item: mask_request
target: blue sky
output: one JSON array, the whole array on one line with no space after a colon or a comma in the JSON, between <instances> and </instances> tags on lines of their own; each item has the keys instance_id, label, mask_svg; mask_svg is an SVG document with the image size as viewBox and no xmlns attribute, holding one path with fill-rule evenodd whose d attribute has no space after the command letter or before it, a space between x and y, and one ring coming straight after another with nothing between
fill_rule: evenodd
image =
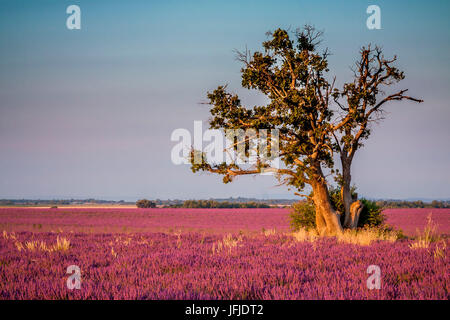
<instances>
[{"instance_id":1,"label":"blue sky","mask_svg":"<svg viewBox=\"0 0 450 320\"><path fill-rule=\"evenodd\" d=\"M191 173L189 166L174 166L170 158L170 152L175 143L170 141L170 133L177 128L193 129L194 120L208 120L208 108L201 104L207 91L225 83L242 97L243 102L252 105L264 101L261 96L240 88L240 64L235 60L233 49L259 49L267 31L280 27L294 29L307 23L325 31L324 43L334 54L330 57L331 75L336 75L340 84L351 76L349 66L355 61L360 46L370 43L382 45L387 55L397 54L407 78L399 85L426 101L421 105L407 102L389 105L386 120L375 127L371 138L355 157L353 178L361 195L377 198L407 198L411 197L450 198L450 130L449 85L450 23L447 17L450 5L448 1L158 1L39 1L1 0L0 8L0 198L48 198L89 197L132 200L142 197L155 198L202 198L237 196L260 197L289 197L293 195L270 177L242 177L232 184L223 185L219 176ZM81 30L67 30L66 7L75 3L81 7ZM371 3L381 7L381 30L368 30L366 9Z\"/></svg>"}]
</instances>

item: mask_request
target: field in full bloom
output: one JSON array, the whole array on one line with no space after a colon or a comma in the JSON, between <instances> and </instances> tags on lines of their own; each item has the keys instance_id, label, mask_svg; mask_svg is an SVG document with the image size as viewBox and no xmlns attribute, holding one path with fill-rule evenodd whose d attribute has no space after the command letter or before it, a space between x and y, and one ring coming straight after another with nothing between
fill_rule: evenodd
<instances>
[{"instance_id":1,"label":"field in full bloom","mask_svg":"<svg viewBox=\"0 0 450 320\"><path fill-rule=\"evenodd\" d=\"M35 232L68 231L92 233L116 233L139 232L168 232L177 231L190 232L190 231L220 234L237 232L241 231L248 233L260 232L262 228L284 231L289 230L289 209L207 209L163 208L147 209L73 208L43 209L37 208L0 208L0 230L13 231L30 231Z\"/></svg>"},{"instance_id":2,"label":"field in full bloom","mask_svg":"<svg viewBox=\"0 0 450 320\"><path fill-rule=\"evenodd\" d=\"M420 208L412 209L406 208L408 209L387 209L383 212L387 218L387 223L404 231L405 234L412 236L416 235L426 226L428 217L431 217L432 221L436 224L436 231L441 234L450 235L450 209L430 208Z\"/></svg>"},{"instance_id":3,"label":"field in full bloom","mask_svg":"<svg viewBox=\"0 0 450 320\"><path fill-rule=\"evenodd\" d=\"M449 257L446 238L423 248L411 248L412 239L395 242L379 241L367 246L339 242L333 238L302 241L288 233L288 211L283 209L143 209L37 209L9 208L0 210L0 226L4 231L0 238L0 299L449 299ZM367 282L369 275L366 269L371 265L379 266L381 274L380 289L368 289ZM80 267L80 289L68 289L67 284L67 268L72 265ZM450 211L441 211L446 214L436 223L444 224ZM447 225L438 230L444 234L449 229ZM387 218L392 219L391 211ZM426 217L429 212L422 213Z\"/></svg>"},{"instance_id":4,"label":"field in full bloom","mask_svg":"<svg viewBox=\"0 0 450 320\"><path fill-rule=\"evenodd\" d=\"M69 232L98 233L163 232L181 231L186 232L198 232L212 234L222 234L238 232L251 233L257 233L263 229L274 229L280 232L289 231L289 209L266 208L256 209L196 209L174 208L137 209L127 208L122 209L100 208L63 208L53 209L31 208L0 208L0 230L13 231L48 232L64 231ZM398 229L402 229L407 235L413 236L417 233L417 229L423 230L427 223L427 217L431 214L433 222L437 224L437 231L442 234L450 235L450 209L388 209L383 212L387 218L387 223Z\"/></svg>"}]
</instances>

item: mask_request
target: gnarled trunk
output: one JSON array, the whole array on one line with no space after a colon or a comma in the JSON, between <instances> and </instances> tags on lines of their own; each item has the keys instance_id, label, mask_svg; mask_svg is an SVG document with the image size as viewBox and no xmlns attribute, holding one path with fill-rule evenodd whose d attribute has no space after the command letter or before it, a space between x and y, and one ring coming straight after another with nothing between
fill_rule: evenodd
<instances>
[{"instance_id":1,"label":"gnarled trunk","mask_svg":"<svg viewBox=\"0 0 450 320\"><path fill-rule=\"evenodd\" d=\"M342 177L341 196L344 208L344 221L343 226L344 228L355 229L357 228L360 214L363 208L362 202L352 197L351 190L351 170L352 156L348 156L344 153L341 154L342 173Z\"/></svg>"},{"instance_id":2,"label":"gnarled trunk","mask_svg":"<svg viewBox=\"0 0 450 320\"><path fill-rule=\"evenodd\" d=\"M353 201L351 193L351 187L350 189L351 179L351 174L350 170L351 164L351 159L347 158L348 157L344 154L341 155L342 173L342 177L341 196L344 208L344 221L343 226L348 229L350 222L350 207Z\"/></svg>"},{"instance_id":3,"label":"gnarled trunk","mask_svg":"<svg viewBox=\"0 0 450 320\"><path fill-rule=\"evenodd\" d=\"M353 202L350 207L350 213L347 226L345 226L351 229L355 229L357 228L360 214L364 206L360 200L356 200L358 201Z\"/></svg>"},{"instance_id":4,"label":"gnarled trunk","mask_svg":"<svg viewBox=\"0 0 450 320\"><path fill-rule=\"evenodd\" d=\"M317 167L317 172L318 174L314 180L311 185L313 190L313 201L315 206L316 214L316 224L317 230L320 235L335 235L342 232L342 228L339 217L336 212L333 208L330 200L328 190L325 179L321 171L320 167Z\"/></svg>"}]
</instances>

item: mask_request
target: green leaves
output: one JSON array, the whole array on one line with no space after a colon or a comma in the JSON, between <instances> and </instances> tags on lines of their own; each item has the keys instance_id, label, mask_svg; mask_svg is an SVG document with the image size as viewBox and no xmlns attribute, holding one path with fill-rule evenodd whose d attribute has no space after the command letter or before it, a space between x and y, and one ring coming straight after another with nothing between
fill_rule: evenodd
<instances>
[{"instance_id":1,"label":"green leaves","mask_svg":"<svg viewBox=\"0 0 450 320\"><path fill-rule=\"evenodd\" d=\"M320 163L329 167L333 166L332 155L332 144L329 134L331 127L330 120L333 114L328 102L332 87L322 74L328 70L327 53L320 54L316 51L321 33L306 25L304 29L296 31L292 38L287 30L279 29L269 34L269 39L263 43L263 51L238 53L238 57L244 65L241 71L243 88L259 90L267 97L269 102L265 106L243 107L237 95L227 92L226 86L220 86L212 92L208 92L207 97L211 106L210 112L212 117L209 122L211 129L277 129L280 133L280 155L285 167L277 176L279 180L300 190L304 188L312 173L309 166ZM206 158L200 157L204 163L192 165L193 172L206 171L224 175L224 183L232 181L235 176L257 172L267 166L260 162L253 168L245 170L233 163L233 168L226 164L209 165Z\"/></svg>"}]
</instances>

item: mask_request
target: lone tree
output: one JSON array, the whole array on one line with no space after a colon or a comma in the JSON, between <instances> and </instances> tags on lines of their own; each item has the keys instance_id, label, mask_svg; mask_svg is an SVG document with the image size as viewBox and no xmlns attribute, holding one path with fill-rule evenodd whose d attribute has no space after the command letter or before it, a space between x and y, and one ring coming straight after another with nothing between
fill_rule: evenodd
<instances>
[{"instance_id":1,"label":"lone tree","mask_svg":"<svg viewBox=\"0 0 450 320\"><path fill-rule=\"evenodd\" d=\"M210 128L223 130L232 129L277 129L279 133L279 155L283 164L282 168L271 167L270 163L259 158L254 167L244 167L236 162L209 163L204 153L199 150L192 150L191 154L192 172L205 171L223 175L224 184L230 182L237 176L256 174L269 171L273 172L280 183L297 189L298 196L308 184L312 190L311 197L315 207L315 217L318 234L334 235L342 231L339 213L335 211L331 203L327 182L324 170L333 170L333 152L339 148L346 149L342 142L344 138L338 139L338 135L343 132L352 132L359 126L364 126L359 107L354 103L347 107L340 104L342 111L348 113L337 117L333 109L333 103L337 104L341 98L352 91L352 85L347 83L342 91L336 89L334 78L331 83L324 77L328 70L328 51L319 52L318 48L322 34L309 25L295 32L292 40L286 30L278 29L269 35L269 40L263 43L263 52L238 52L238 58L244 65L241 71L243 88L258 90L266 96L270 102L266 105L247 108L242 105L238 96L228 92L223 85L207 95L211 109ZM236 137L234 146L244 144L247 151L251 140L245 136L240 140ZM367 124L357 141L368 134ZM366 93L368 101L372 102L370 94ZM379 94L376 86L374 94ZM399 75L394 77L400 78L401 73L396 71ZM379 107L370 113L376 113Z\"/></svg>"},{"instance_id":2,"label":"lone tree","mask_svg":"<svg viewBox=\"0 0 450 320\"><path fill-rule=\"evenodd\" d=\"M136 204L137 208L155 208L156 206L156 204L152 201L146 199L142 199L137 201L136 200Z\"/></svg>"}]
</instances>

